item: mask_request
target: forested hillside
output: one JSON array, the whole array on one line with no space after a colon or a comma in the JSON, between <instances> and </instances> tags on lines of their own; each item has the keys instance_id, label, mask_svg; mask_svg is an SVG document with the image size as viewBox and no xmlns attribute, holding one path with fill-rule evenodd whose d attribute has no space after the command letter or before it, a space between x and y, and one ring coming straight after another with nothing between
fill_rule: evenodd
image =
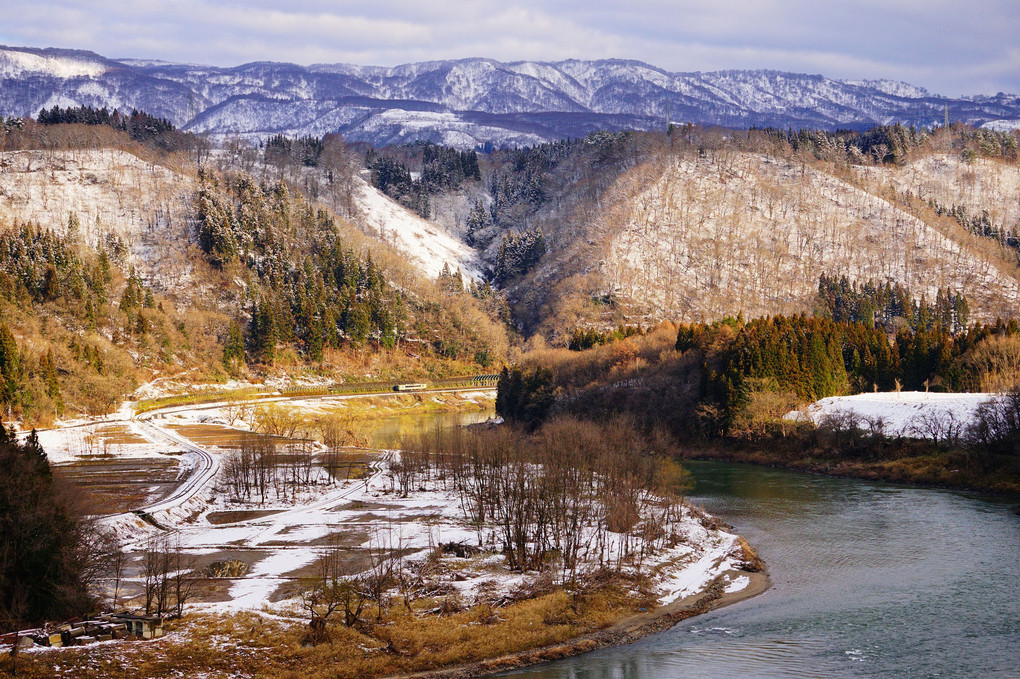
<instances>
[{"instance_id":1,"label":"forested hillside","mask_svg":"<svg viewBox=\"0 0 1020 679\"><path fill-rule=\"evenodd\" d=\"M10 418L46 423L61 415L107 413L144 381L170 374L192 382L295 377L320 381L458 374L486 369L505 358L508 344L500 305L491 289L474 285L453 272L437 279L426 278L394 248L366 235L351 222L359 216L339 217L326 203L305 197L300 187L228 164L215 168L199 150L171 151L150 139L141 141L105 122L40 125L31 122L10 128L0 160L0 319L4 387L0 402ZM263 159L254 171L273 166Z\"/></svg>"},{"instance_id":2,"label":"forested hillside","mask_svg":"<svg viewBox=\"0 0 1020 679\"><path fill-rule=\"evenodd\" d=\"M489 178L492 218L507 234L486 252L501 285L506 287L520 327L565 345L575 329L661 321L710 321L728 316L812 312L818 279L823 275L897 283L933 300L939 288L958 290L968 298L974 320L1016 317L1020 302L1017 250L1017 137L959 126L930 132L890 126L867 133L817 133L802 135L763 131L727 133L690 127L674 129L670 135L640 134L593 135L581 141L493 155ZM541 235L541 252L519 246L522 234Z\"/></svg>"},{"instance_id":3,"label":"forested hillside","mask_svg":"<svg viewBox=\"0 0 1020 679\"><path fill-rule=\"evenodd\" d=\"M927 328L918 318L930 308L947 334L956 336L972 323L1014 319L1020 308L1017 136L960 126L923 130L892 125L865 132L718 131L688 125L660 133L606 133L519 149L463 151L424 142L380 149L348 145L338 136L296 139L277 136L257 148L235 143L213 152L207 142L146 114L56 108L40 113L43 122L6 120L0 186L0 217L6 222L7 325L13 332L26 388L14 408L60 415L61 409L103 411L147 377L186 370L203 379L243 378L310 368L325 374L394 374L486 368L507 358L511 343L535 337L528 347L600 344L619 328L647 329L662 320L711 324L725 318L808 314L880 326L890 337Z\"/></svg>"}]
</instances>

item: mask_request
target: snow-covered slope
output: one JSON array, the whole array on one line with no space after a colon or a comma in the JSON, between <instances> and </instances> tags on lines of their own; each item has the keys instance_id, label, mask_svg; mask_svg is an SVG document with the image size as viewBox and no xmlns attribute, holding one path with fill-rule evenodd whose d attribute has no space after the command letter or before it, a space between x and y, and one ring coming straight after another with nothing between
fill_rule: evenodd
<instances>
[{"instance_id":1,"label":"snow-covered slope","mask_svg":"<svg viewBox=\"0 0 1020 679\"><path fill-rule=\"evenodd\" d=\"M358 202L363 226L373 231L374 235L405 253L428 278L436 279L446 265L454 272L459 269L464 277L478 280L482 279L482 265L476 252L438 226L421 218L402 207L363 180L358 178Z\"/></svg>"},{"instance_id":2,"label":"snow-covered slope","mask_svg":"<svg viewBox=\"0 0 1020 679\"><path fill-rule=\"evenodd\" d=\"M519 144L583 135L594 129L646 129L662 126L668 108L672 120L737 127L760 126L837 128L895 122L928 125L943 122L947 107L951 120L978 124L1020 118L1020 98L1007 94L948 100L903 82L837 79L764 70L674 73L637 61L618 60L505 63L487 59L432 61L388 68L339 64L309 66L267 62L224 68L133 59L109 60L90 52L0 47L0 115L30 115L45 106L77 104L142 109L196 131L264 137L277 133L299 135L341 132L347 139L381 144L424 138L468 148L480 143Z\"/></svg>"},{"instance_id":3,"label":"snow-covered slope","mask_svg":"<svg viewBox=\"0 0 1020 679\"><path fill-rule=\"evenodd\" d=\"M787 415L791 420L806 417L816 423L822 423L829 417L844 414L852 414L864 421L864 426L882 420L887 435L899 435L917 438L941 437L948 426L957 432L971 422L978 407L991 399L997 398L995 394L976 393L883 392L825 398L812 404L804 411L796 411Z\"/></svg>"},{"instance_id":4,"label":"snow-covered slope","mask_svg":"<svg viewBox=\"0 0 1020 679\"><path fill-rule=\"evenodd\" d=\"M113 149L85 149L81 150L5 152L0 159L0 227L5 228L16 223L28 223L63 234L73 214L79 224L79 237L94 246L112 235L117 236L126 248L126 263L139 267L140 272L166 290L175 290L188 278L189 270L183 253L189 242L190 220L197 183L194 177L142 159L124 151Z\"/></svg>"},{"instance_id":5,"label":"snow-covered slope","mask_svg":"<svg viewBox=\"0 0 1020 679\"><path fill-rule=\"evenodd\" d=\"M64 79L79 77L97 77L108 71L110 67L98 60L53 54L8 50L0 50L0 78L24 78L34 76L47 76Z\"/></svg>"},{"instance_id":6,"label":"snow-covered slope","mask_svg":"<svg viewBox=\"0 0 1020 679\"><path fill-rule=\"evenodd\" d=\"M599 262L597 273L605 290L647 309L654 318L670 315L679 320L709 320L739 313L750 316L808 311L821 273L844 275L856 280L900 281L931 300L940 287L962 290L971 301L975 318L1011 317L1020 303L1020 285L1001 261L970 245L964 233L958 240L907 213L886 200L834 175L767 157L743 153L726 153L711 157L691 157L669 162L665 167L640 167L622 177L604 200L606 206L595 241L603 250L587 254L578 261ZM913 177L914 190L922 179Z\"/></svg>"}]
</instances>

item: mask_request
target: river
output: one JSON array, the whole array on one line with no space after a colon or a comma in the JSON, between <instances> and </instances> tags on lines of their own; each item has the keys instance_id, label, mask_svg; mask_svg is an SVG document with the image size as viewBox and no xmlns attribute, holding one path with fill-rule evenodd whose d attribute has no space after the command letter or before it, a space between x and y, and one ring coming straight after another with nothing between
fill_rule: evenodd
<instances>
[{"instance_id":1,"label":"river","mask_svg":"<svg viewBox=\"0 0 1020 679\"><path fill-rule=\"evenodd\" d=\"M462 412L439 412L415 413L382 417L358 422L358 433L366 438L369 446L377 448L399 448L406 437L413 437L431 431L436 428L442 429L479 423L496 416L492 410L479 410Z\"/></svg>"},{"instance_id":2,"label":"river","mask_svg":"<svg viewBox=\"0 0 1020 679\"><path fill-rule=\"evenodd\" d=\"M529 679L622 679L830 677L1020 677L1020 517L1011 512L1014 503L984 495L824 477L747 465L709 462L686 463L697 481L691 499L731 524L757 548L768 565L774 587L759 597L697 617L641 641L503 675Z\"/></svg>"}]
</instances>

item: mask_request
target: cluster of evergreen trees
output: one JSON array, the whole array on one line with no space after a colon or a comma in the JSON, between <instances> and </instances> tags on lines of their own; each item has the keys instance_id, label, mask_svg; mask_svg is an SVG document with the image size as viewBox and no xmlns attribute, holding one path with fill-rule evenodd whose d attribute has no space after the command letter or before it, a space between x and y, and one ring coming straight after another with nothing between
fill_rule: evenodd
<instances>
[{"instance_id":1,"label":"cluster of evergreen trees","mask_svg":"<svg viewBox=\"0 0 1020 679\"><path fill-rule=\"evenodd\" d=\"M125 114L116 109L111 112L105 107L98 109L87 106L62 108L54 105L51 109L41 109L37 117L37 122L44 125L71 124L102 125L126 132L135 141L152 144L166 148L173 146L180 141L177 137L183 136L169 120L150 115L134 108L130 114Z\"/></svg>"},{"instance_id":2,"label":"cluster of evergreen trees","mask_svg":"<svg viewBox=\"0 0 1020 679\"><path fill-rule=\"evenodd\" d=\"M481 174L476 151L462 151L424 141L419 141L397 150L409 157L409 162L420 163L421 171L418 178L413 179L409 168L404 162L390 154L379 154L372 150L367 154L366 162L371 171L372 185L426 219L430 218L431 210L430 194L457 189L465 180L481 180Z\"/></svg>"},{"instance_id":3,"label":"cluster of evergreen trees","mask_svg":"<svg viewBox=\"0 0 1020 679\"><path fill-rule=\"evenodd\" d=\"M481 244L481 234L492 226L492 222L491 215L481 200L476 200L473 205L466 219L466 241L469 246L475 247Z\"/></svg>"},{"instance_id":4,"label":"cluster of evergreen trees","mask_svg":"<svg viewBox=\"0 0 1020 679\"><path fill-rule=\"evenodd\" d=\"M496 266L494 272L494 279L498 285L504 286L522 276L535 266L547 250L541 229L536 228L526 230L521 233L510 230L504 236L498 252Z\"/></svg>"},{"instance_id":5,"label":"cluster of evergreen trees","mask_svg":"<svg viewBox=\"0 0 1020 679\"><path fill-rule=\"evenodd\" d=\"M248 329L245 354L234 341L225 352L224 362L235 365L242 356L272 364L277 344L297 342L309 359L321 360L324 347L337 348L347 343L360 344L372 336L385 347L395 346L404 318L403 297L389 288L382 273L369 256L361 257L342 241L333 218L323 210L314 210L309 203L292 199L283 184L261 185L244 176L227 177L224 187L205 177L199 195L199 245L217 267L242 265L250 280L251 319Z\"/></svg>"},{"instance_id":6,"label":"cluster of evergreen trees","mask_svg":"<svg viewBox=\"0 0 1020 679\"><path fill-rule=\"evenodd\" d=\"M419 142L415 145L420 146L422 155L422 169L419 181L423 188L431 194L458 188L465 180L481 180L481 174L476 151L459 151L455 149L426 142Z\"/></svg>"},{"instance_id":7,"label":"cluster of evergreen trees","mask_svg":"<svg viewBox=\"0 0 1020 679\"><path fill-rule=\"evenodd\" d=\"M406 166L397 159L387 156L376 156L371 158L369 162L372 184L381 191L409 209L415 212L424 219L429 219L431 212L431 205L428 191L419 180L412 180L410 172Z\"/></svg>"},{"instance_id":8,"label":"cluster of evergreen trees","mask_svg":"<svg viewBox=\"0 0 1020 679\"><path fill-rule=\"evenodd\" d=\"M94 604L89 588L105 570L115 551L113 543L78 515L68 491L53 478L47 458L34 432L22 443L0 425L0 631L17 629L20 625L86 614Z\"/></svg>"},{"instance_id":9,"label":"cluster of evergreen trees","mask_svg":"<svg viewBox=\"0 0 1020 679\"><path fill-rule=\"evenodd\" d=\"M555 400L553 392L553 377L551 372L544 368L527 369L518 367L509 368L504 367L499 378L497 390L496 411L499 415L509 422L521 424L533 429L545 421Z\"/></svg>"},{"instance_id":10,"label":"cluster of evergreen trees","mask_svg":"<svg viewBox=\"0 0 1020 679\"><path fill-rule=\"evenodd\" d=\"M620 325L617 329L602 331L592 328L583 329L579 328L572 333L568 348L572 351L583 351L590 348L634 336L643 334L644 330L640 326Z\"/></svg>"},{"instance_id":11,"label":"cluster of evergreen trees","mask_svg":"<svg viewBox=\"0 0 1020 679\"><path fill-rule=\"evenodd\" d=\"M1015 250L1019 262L1020 260L1020 224L1017 224L1011 229L1001 225L993 224L987 210L982 210L980 214L971 215L966 207L962 205L943 206L930 197L927 204L940 216L947 215L953 218L958 224L971 233L978 236L997 240L1001 245Z\"/></svg>"},{"instance_id":12,"label":"cluster of evergreen trees","mask_svg":"<svg viewBox=\"0 0 1020 679\"><path fill-rule=\"evenodd\" d=\"M104 250L85 257L63 237L27 225L19 225L0 234L0 298L23 309L43 304L56 304L74 314L85 330L95 330L103 308L107 305L112 274L110 261ZM52 347L37 356L30 356L19 348L8 326L0 324L0 409L20 413L34 405L38 394L45 394L58 415L64 406ZM92 365L97 373L102 373L102 359L97 359ZM95 351L91 344L81 341L82 345ZM35 389L28 388L31 382L38 382ZM138 294L145 296L139 287Z\"/></svg>"},{"instance_id":13,"label":"cluster of evergreen trees","mask_svg":"<svg viewBox=\"0 0 1020 679\"><path fill-rule=\"evenodd\" d=\"M20 224L0 233L0 295L11 301L30 304L48 302L64 297L82 303L86 318L94 315L87 310L107 302L107 288L111 279L111 263L105 249L100 249L92 258L83 258L75 246L73 237L66 238L27 224ZM77 218L72 214L69 220L69 232L73 232L77 224Z\"/></svg>"},{"instance_id":14,"label":"cluster of evergreen trees","mask_svg":"<svg viewBox=\"0 0 1020 679\"><path fill-rule=\"evenodd\" d=\"M13 386L0 396L0 407L19 417L50 419L62 413L66 403L96 414L112 406L131 380L126 354L111 362L107 354L117 345L130 345L135 354L157 362L174 362L190 349L178 326L168 321L147 282L130 269L119 299L114 298L114 285L121 272L127 248L115 233L99 238L96 248L84 243L76 214L70 213L65 235L25 224L16 224L0 231L0 304L5 305L7 319L23 334L40 333L36 341L26 342L18 354L16 374L7 369L6 376ZM23 322L23 318L42 318L41 326ZM19 351L11 339L10 357Z\"/></svg>"},{"instance_id":15,"label":"cluster of evergreen trees","mask_svg":"<svg viewBox=\"0 0 1020 679\"><path fill-rule=\"evenodd\" d=\"M546 199L544 188L544 175L568 147L568 142L559 142L551 144L545 144L534 147L499 152L494 160L497 167L489 179L489 192L493 199L490 209L492 221L500 225L512 225L520 222L544 203Z\"/></svg>"},{"instance_id":16,"label":"cluster of evergreen trees","mask_svg":"<svg viewBox=\"0 0 1020 679\"><path fill-rule=\"evenodd\" d=\"M908 289L899 283L870 281L860 284L844 276L836 277L823 274L819 278L818 299L824 315L838 322L861 323L869 325L881 324L887 333L895 333L900 326L905 325L915 331L940 329L951 334L959 333L966 328L969 320L969 303L964 295L951 289L938 289L935 301L930 304L923 295L917 301L912 298Z\"/></svg>"},{"instance_id":17,"label":"cluster of evergreen trees","mask_svg":"<svg viewBox=\"0 0 1020 679\"><path fill-rule=\"evenodd\" d=\"M264 151L267 162L276 165L284 165L293 163L307 167L317 167L324 147L324 139L310 136L298 138L292 138L282 134L271 136L265 143Z\"/></svg>"}]
</instances>

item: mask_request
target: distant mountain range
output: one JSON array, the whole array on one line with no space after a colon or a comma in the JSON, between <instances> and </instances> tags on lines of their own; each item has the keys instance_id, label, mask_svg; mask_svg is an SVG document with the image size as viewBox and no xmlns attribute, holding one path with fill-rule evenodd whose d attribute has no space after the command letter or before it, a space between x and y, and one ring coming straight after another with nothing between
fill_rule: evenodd
<instances>
[{"instance_id":1,"label":"distant mountain range","mask_svg":"<svg viewBox=\"0 0 1020 679\"><path fill-rule=\"evenodd\" d=\"M485 59L431 61L388 68L339 64L302 66L287 63L259 62L228 68L132 59L110 59L88 51L0 47L0 115L35 115L42 108L84 105L139 110L167 118L184 129L216 135L264 138L277 133L299 136L341 132L347 139L381 145L424 139L464 148L484 144L524 144L583 135L594 129L650 129L664 126L666 120L730 127L857 128L896 122L925 126L941 123L947 113L951 120L1007 128L1020 126L1020 95L1002 94L951 99L905 83L885 80L835 80L821 76L761 70L674 73L637 61L616 60L506 63Z\"/></svg>"}]
</instances>

